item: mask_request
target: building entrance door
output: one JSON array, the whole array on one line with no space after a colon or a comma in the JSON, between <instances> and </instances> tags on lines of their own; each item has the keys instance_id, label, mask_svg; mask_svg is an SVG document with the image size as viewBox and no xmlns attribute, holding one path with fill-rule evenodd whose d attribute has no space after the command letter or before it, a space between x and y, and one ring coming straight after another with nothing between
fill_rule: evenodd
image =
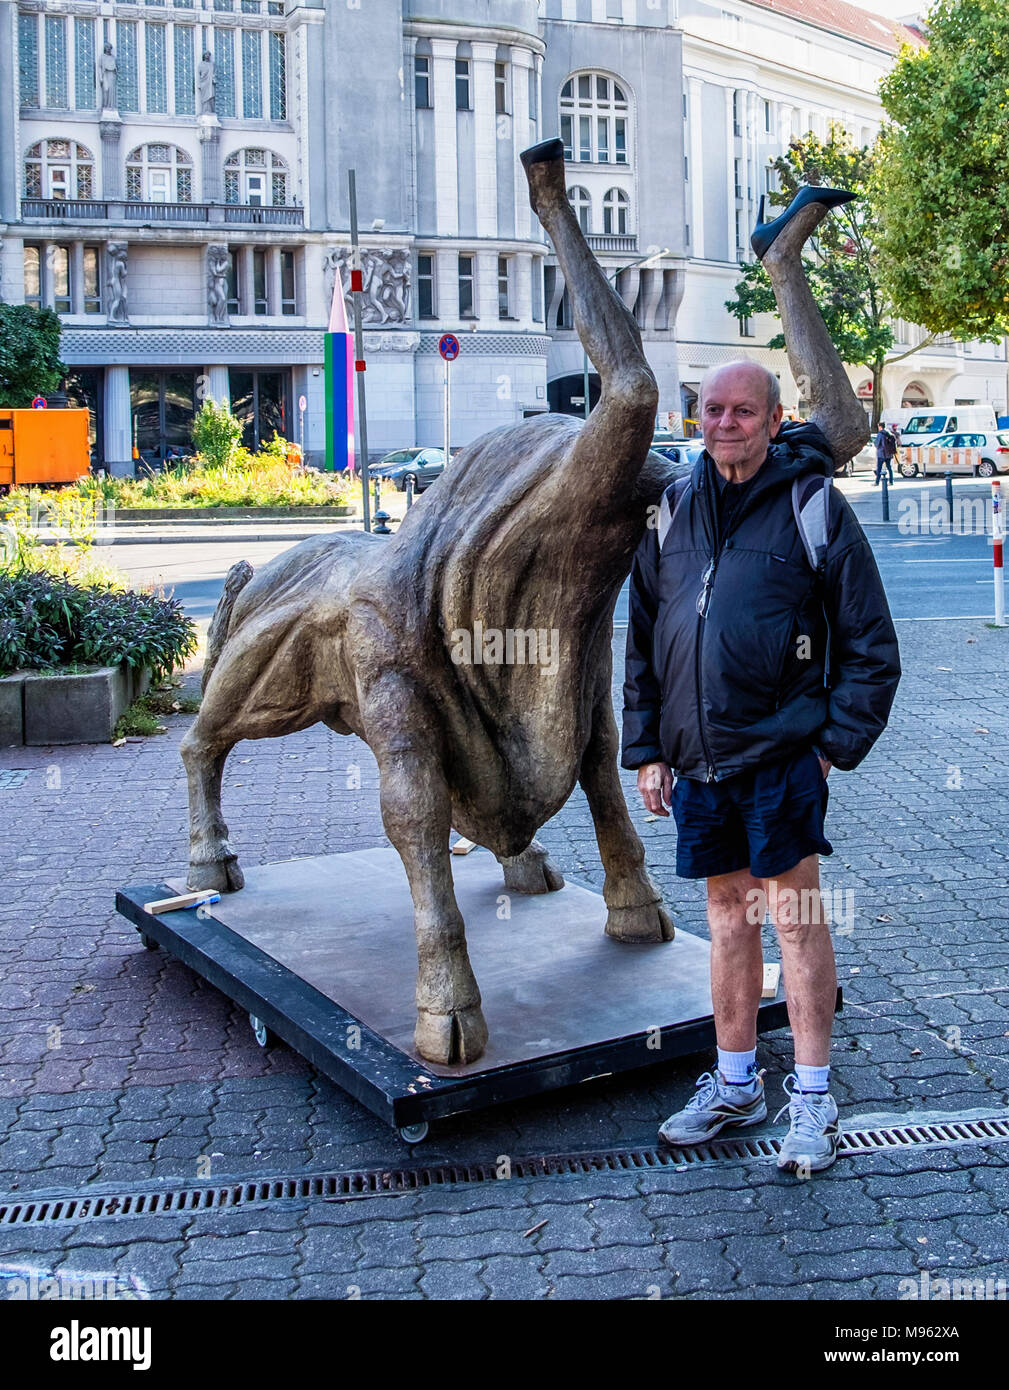
<instances>
[{"instance_id":1,"label":"building entrance door","mask_svg":"<svg viewBox=\"0 0 1009 1390\"><path fill-rule=\"evenodd\" d=\"M130 369L130 389L133 444L138 463L158 470L168 463L193 455L191 430L195 414L195 374L189 370L142 369Z\"/></svg>"}]
</instances>

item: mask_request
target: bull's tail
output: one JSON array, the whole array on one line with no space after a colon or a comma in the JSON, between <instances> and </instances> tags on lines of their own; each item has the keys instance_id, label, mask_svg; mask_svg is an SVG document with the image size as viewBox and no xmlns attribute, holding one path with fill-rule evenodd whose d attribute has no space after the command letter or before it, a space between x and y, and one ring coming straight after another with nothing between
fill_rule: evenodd
<instances>
[{"instance_id":1,"label":"bull's tail","mask_svg":"<svg viewBox=\"0 0 1009 1390\"><path fill-rule=\"evenodd\" d=\"M233 565L228 571L223 590L208 631L206 656L203 671L201 686L204 693L226 640L232 612L237 597L253 576L253 568L248 561L242 560Z\"/></svg>"}]
</instances>

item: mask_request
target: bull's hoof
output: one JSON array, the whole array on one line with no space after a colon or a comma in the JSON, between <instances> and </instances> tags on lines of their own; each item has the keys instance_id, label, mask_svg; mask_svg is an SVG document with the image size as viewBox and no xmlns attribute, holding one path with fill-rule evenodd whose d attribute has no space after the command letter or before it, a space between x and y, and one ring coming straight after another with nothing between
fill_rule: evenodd
<instances>
[{"instance_id":1,"label":"bull's hoof","mask_svg":"<svg viewBox=\"0 0 1009 1390\"><path fill-rule=\"evenodd\" d=\"M211 890L221 892L234 892L244 888L244 875L235 856L230 856L224 859L190 865L186 886L190 890Z\"/></svg>"},{"instance_id":2,"label":"bull's hoof","mask_svg":"<svg viewBox=\"0 0 1009 1390\"><path fill-rule=\"evenodd\" d=\"M618 941L639 943L673 941L675 930L672 920L658 900L640 906L626 907L613 907L609 909L605 931L606 935Z\"/></svg>"},{"instance_id":3,"label":"bull's hoof","mask_svg":"<svg viewBox=\"0 0 1009 1390\"><path fill-rule=\"evenodd\" d=\"M548 851L534 840L523 853L513 858L501 860L504 876L505 888L511 892L531 895L557 891L564 887L563 875L550 858Z\"/></svg>"},{"instance_id":4,"label":"bull's hoof","mask_svg":"<svg viewBox=\"0 0 1009 1390\"><path fill-rule=\"evenodd\" d=\"M414 1038L416 1051L428 1062L444 1065L464 1065L475 1061L483 1054L488 1038L488 1031L481 1008L478 1004L455 1010L446 1014L439 1014L426 1010L419 1010Z\"/></svg>"}]
</instances>

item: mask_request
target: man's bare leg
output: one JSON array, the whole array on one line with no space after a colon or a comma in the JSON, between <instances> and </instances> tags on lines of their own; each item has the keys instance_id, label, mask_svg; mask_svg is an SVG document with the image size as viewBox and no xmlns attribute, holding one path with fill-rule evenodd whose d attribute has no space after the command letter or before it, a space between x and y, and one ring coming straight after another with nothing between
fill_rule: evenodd
<instances>
[{"instance_id":1,"label":"man's bare leg","mask_svg":"<svg viewBox=\"0 0 1009 1390\"><path fill-rule=\"evenodd\" d=\"M837 984L833 947L820 896L818 855L811 855L802 860L795 868L770 880L759 880L775 921L781 952L788 1012L795 1045L795 1059L798 1064L819 1067L828 1066Z\"/></svg>"},{"instance_id":2,"label":"man's bare leg","mask_svg":"<svg viewBox=\"0 0 1009 1390\"><path fill-rule=\"evenodd\" d=\"M758 914L759 921L747 921L747 911L762 885L747 869L707 878L707 913L711 936L710 974L717 1044L725 1051L746 1052L756 1047L756 1025L761 993L763 961L761 943L762 912Z\"/></svg>"}]
</instances>

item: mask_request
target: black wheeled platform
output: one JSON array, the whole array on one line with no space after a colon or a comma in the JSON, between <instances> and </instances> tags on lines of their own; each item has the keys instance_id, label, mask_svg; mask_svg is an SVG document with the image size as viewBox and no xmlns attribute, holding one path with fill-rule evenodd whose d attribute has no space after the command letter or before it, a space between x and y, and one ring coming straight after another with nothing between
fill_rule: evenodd
<instances>
[{"instance_id":1,"label":"black wheeled platform","mask_svg":"<svg viewBox=\"0 0 1009 1390\"><path fill-rule=\"evenodd\" d=\"M151 915L143 904L186 891L182 879L118 890L116 909L136 925L146 946L165 948L247 1011L262 1046L273 1033L413 1143L424 1137L429 1121L698 1052L714 1043L707 942L678 930L673 943L630 945L604 936L606 910L601 893L570 879L559 892L530 896L505 893L501 867L485 849L451 858L455 887L491 1039L482 1057L469 1065L439 1066L414 1053L416 955L411 898L401 861L393 849L373 849L248 868L245 889L207 908ZM757 1031L766 1032L788 1024L781 996L761 1004Z\"/></svg>"}]
</instances>

